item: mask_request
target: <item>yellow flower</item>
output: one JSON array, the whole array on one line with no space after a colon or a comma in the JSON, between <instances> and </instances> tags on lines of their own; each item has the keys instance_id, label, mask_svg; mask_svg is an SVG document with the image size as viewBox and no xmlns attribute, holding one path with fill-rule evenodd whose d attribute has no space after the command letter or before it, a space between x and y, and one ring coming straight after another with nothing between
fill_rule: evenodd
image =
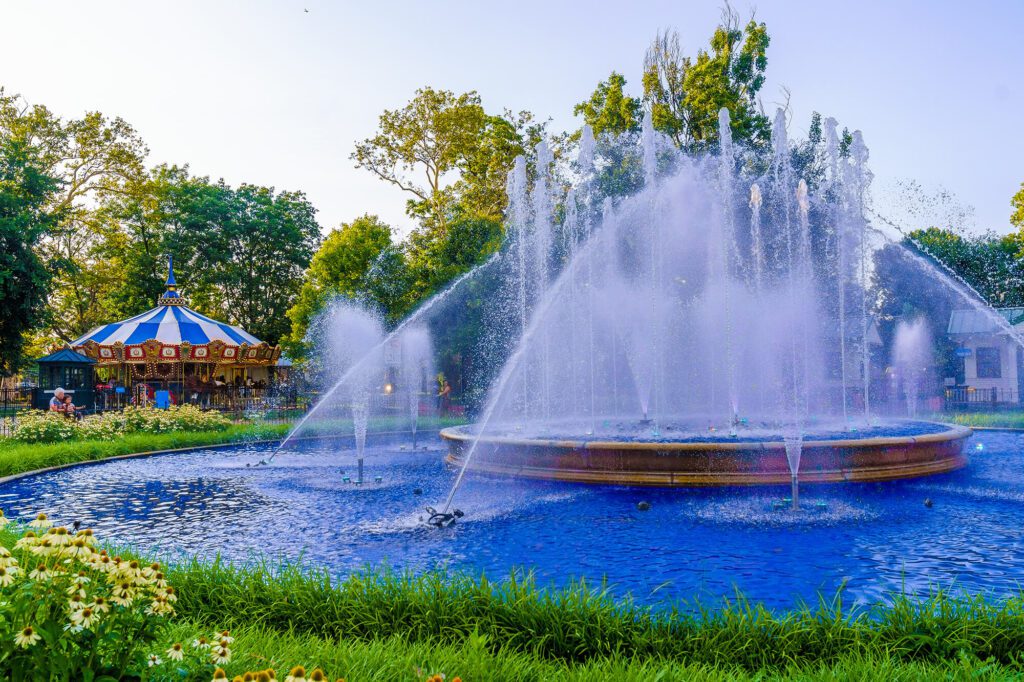
<instances>
[{"instance_id":1,"label":"yellow flower","mask_svg":"<svg viewBox=\"0 0 1024 682\"><path fill-rule=\"evenodd\" d=\"M200 637L192 641L192 648L202 649L206 649L210 647L210 642L204 637L200 636Z\"/></svg>"},{"instance_id":2,"label":"yellow flower","mask_svg":"<svg viewBox=\"0 0 1024 682\"><path fill-rule=\"evenodd\" d=\"M317 668L312 671L309 678L310 682L326 682L327 679L326 676L321 669Z\"/></svg>"},{"instance_id":3,"label":"yellow flower","mask_svg":"<svg viewBox=\"0 0 1024 682\"><path fill-rule=\"evenodd\" d=\"M155 654L150 654L148 661L148 667L152 667L160 665L162 662L160 658Z\"/></svg>"},{"instance_id":4,"label":"yellow flower","mask_svg":"<svg viewBox=\"0 0 1024 682\"><path fill-rule=\"evenodd\" d=\"M6 547L0 546L0 567L15 566L18 564L17 560L12 556L10 552Z\"/></svg>"},{"instance_id":5,"label":"yellow flower","mask_svg":"<svg viewBox=\"0 0 1024 682\"><path fill-rule=\"evenodd\" d=\"M31 626L27 626L15 636L14 640L16 645L22 648L27 648L35 644L41 640L41 636L35 632Z\"/></svg>"},{"instance_id":6,"label":"yellow flower","mask_svg":"<svg viewBox=\"0 0 1024 682\"><path fill-rule=\"evenodd\" d=\"M31 528L40 529L45 529L51 527L52 523L48 519L46 513L41 513L32 521L27 525Z\"/></svg>"},{"instance_id":7,"label":"yellow flower","mask_svg":"<svg viewBox=\"0 0 1024 682\"><path fill-rule=\"evenodd\" d=\"M290 670L290 674L286 677L285 682L306 682L305 673L305 669L301 666L296 666Z\"/></svg>"},{"instance_id":8,"label":"yellow flower","mask_svg":"<svg viewBox=\"0 0 1024 682\"><path fill-rule=\"evenodd\" d=\"M165 652L169 660L182 661L184 656L184 651L181 643L175 643Z\"/></svg>"},{"instance_id":9,"label":"yellow flower","mask_svg":"<svg viewBox=\"0 0 1024 682\"><path fill-rule=\"evenodd\" d=\"M15 580L15 575L18 569L12 566L13 567L0 567L0 587L6 587L12 584Z\"/></svg>"},{"instance_id":10,"label":"yellow flower","mask_svg":"<svg viewBox=\"0 0 1024 682\"><path fill-rule=\"evenodd\" d=\"M0 528L2 528L7 525L10 521L5 517L4 513L1 509L0 512Z\"/></svg>"},{"instance_id":11,"label":"yellow flower","mask_svg":"<svg viewBox=\"0 0 1024 682\"><path fill-rule=\"evenodd\" d=\"M225 672L221 667L217 667L214 672L212 680L215 682L219 680L226 680L227 676Z\"/></svg>"},{"instance_id":12,"label":"yellow flower","mask_svg":"<svg viewBox=\"0 0 1024 682\"><path fill-rule=\"evenodd\" d=\"M93 602L90 606L95 612L101 614L109 612L110 608L109 604L104 597L95 597Z\"/></svg>"},{"instance_id":13,"label":"yellow flower","mask_svg":"<svg viewBox=\"0 0 1024 682\"><path fill-rule=\"evenodd\" d=\"M213 640L219 640L223 644L229 644L233 643L234 639L230 636L230 632L227 630L223 630L225 631L215 632L213 636ZM168 588L168 592L173 592L173 588Z\"/></svg>"}]
</instances>

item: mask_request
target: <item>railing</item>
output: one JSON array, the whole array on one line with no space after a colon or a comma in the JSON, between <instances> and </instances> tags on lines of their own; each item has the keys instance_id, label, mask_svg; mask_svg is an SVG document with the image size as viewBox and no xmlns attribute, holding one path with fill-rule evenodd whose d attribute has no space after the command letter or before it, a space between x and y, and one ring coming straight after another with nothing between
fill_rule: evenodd
<instances>
[{"instance_id":1,"label":"railing","mask_svg":"<svg viewBox=\"0 0 1024 682\"><path fill-rule=\"evenodd\" d=\"M947 388L944 393L945 410L1004 410L1020 408L1020 393L1016 390L1010 389L990 388L959 387L955 388Z\"/></svg>"},{"instance_id":2,"label":"railing","mask_svg":"<svg viewBox=\"0 0 1024 682\"><path fill-rule=\"evenodd\" d=\"M30 409L32 405L33 389L4 388L0 390L0 435L9 435L10 428L19 413L24 410Z\"/></svg>"}]
</instances>

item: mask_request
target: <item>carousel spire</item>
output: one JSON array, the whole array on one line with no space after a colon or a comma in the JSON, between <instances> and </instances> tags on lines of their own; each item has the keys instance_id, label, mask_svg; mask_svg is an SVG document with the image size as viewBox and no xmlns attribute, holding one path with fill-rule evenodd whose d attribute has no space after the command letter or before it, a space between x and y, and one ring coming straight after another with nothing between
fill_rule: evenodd
<instances>
[{"instance_id":1,"label":"carousel spire","mask_svg":"<svg viewBox=\"0 0 1024 682\"><path fill-rule=\"evenodd\" d=\"M187 303L177 290L176 280L174 275L173 266L173 255L168 255L168 276L165 284L166 288L165 293L157 299L157 305L162 306L172 305L183 306Z\"/></svg>"}]
</instances>

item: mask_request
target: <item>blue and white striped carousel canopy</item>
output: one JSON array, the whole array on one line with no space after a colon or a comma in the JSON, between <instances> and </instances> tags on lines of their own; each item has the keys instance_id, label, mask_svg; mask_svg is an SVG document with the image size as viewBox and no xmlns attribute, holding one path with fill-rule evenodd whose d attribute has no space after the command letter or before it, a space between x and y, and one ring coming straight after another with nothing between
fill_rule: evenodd
<instances>
[{"instance_id":1,"label":"blue and white striped carousel canopy","mask_svg":"<svg viewBox=\"0 0 1024 682\"><path fill-rule=\"evenodd\" d=\"M207 344L217 339L232 347L243 344L256 345L262 342L239 327L213 320L183 305L173 305L161 305L137 316L118 322L97 327L71 343L71 347L79 347L91 340L106 347L120 341L124 345L141 344L153 338L164 345L177 345L184 342L194 345Z\"/></svg>"}]
</instances>

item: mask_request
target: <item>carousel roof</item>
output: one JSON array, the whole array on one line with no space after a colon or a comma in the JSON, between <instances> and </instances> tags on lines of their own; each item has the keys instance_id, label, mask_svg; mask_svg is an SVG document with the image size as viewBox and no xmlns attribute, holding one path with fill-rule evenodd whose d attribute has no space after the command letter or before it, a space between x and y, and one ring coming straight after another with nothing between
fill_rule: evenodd
<instances>
[{"instance_id":1,"label":"carousel roof","mask_svg":"<svg viewBox=\"0 0 1024 682\"><path fill-rule=\"evenodd\" d=\"M174 345L187 342L193 345L201 345L216 340L235 346L245 343L251 345L261 344L260 340L239 327L216 321L187 307L185 299L177 292L173 271L173 264L169 262L169 271L166 293L159 298L157 307L141 314L122 321L97 327L69 344L75 348L91 341L101 345L110 345L120 341L123 345L141 344L150 339L154 339L165 345Z\"/></svg>"}]
</instances>

